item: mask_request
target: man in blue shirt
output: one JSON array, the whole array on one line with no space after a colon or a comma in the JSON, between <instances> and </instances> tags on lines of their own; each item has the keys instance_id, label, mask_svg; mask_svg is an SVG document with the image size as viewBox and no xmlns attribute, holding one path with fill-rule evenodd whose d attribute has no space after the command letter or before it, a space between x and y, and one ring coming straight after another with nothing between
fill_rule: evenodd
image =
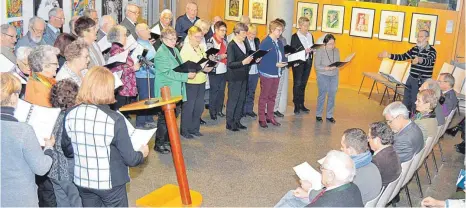
<instances>
[{"instance_id":1,"label":"man in blue shirt","mask_svg":"<svg viewBox=\"0 0 466 208\"><path fill-rule=\"evenodd\" d=\"M196 3L192 2L191 2L186 5L186 14L178 17L176 21L176 24L175 29L177 33L177 35L182 37L181 43L182 43L187 35L187 30L194 25L197 20L200 19L197 15L198 8Z\"/></svg>"},{"instance_id":2,"label":"man in blue shirt","mask_svg":"<svg viewBox=\"0 0 466 208\"><path fill-rule=\"evenodd\" d=\"M44 20L40 17L34 16L29 21L29 26L28 28L29 30L26 35L19 39L15 47L15 50L19 48L20 47L28 47L33 48L40 45L44 45L46 44L43 39L43 36L46 25Z\"/></svg>"},{"instance_id":3,"label":"man in blue shirt","mask_svg":"<svg viewBox=\"0 0 466 208\"><path fill-rule=\"evenodd\" d=\"M49 45L53 46L56 40L60 33L60 29L63 25L65 20L64 15L64 13L62 9L57 7L55 7L49 11L49 20L47 26L45 30L44 36L43 38L46 44Z\"/></svg>"}]
</instances>

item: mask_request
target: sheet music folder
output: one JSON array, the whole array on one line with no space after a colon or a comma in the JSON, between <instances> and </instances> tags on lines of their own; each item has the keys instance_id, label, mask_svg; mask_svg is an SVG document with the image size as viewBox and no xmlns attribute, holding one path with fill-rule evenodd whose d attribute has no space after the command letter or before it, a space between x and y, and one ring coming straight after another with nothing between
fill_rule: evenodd
<instances>
[{"instance_id":1,"label":"sheet music folder","mask_svg":"<svg viewBox=\"0 0 466 208\"><path fill-rule=\"evenodd\" d=\"M190 61L186 61L186 62L180 65L173 69L175 72L184 73L194 72L196 73L202 70L201 64Z\"/></svg>"},{"instance_id":2,"label":"sheet music folder","mask_svg":"<svg viewBox=\"0 0 466 208\"><path fill-rule=\"evenodd\" d=\"M355 54L356 53L353 53L351 54L347 57L346 57L344 61L340 62L335 62L329 65L329 67L333 67L333 66L337 67L341 67L345 65L351 61Z\"/></svg>"},{"instance_id":3,"label":"sheet music folder","mask_svg":"<svg viewBox=\"0 0 466 208\"><path fill-rule=\"evenodd\" d=\"M267 49L269 50L258 50L251 53L253 54L249 55L253 57L253 60L251 61L252 63L256 62L257 59L261 58L267 54L271 49Z\"/></svg>"},{"instance_id":4,"label":"sheet music folder","mask_svg":"<svg viewBox=\"0 0 466 208\"><path fill-rule=\"evenodd\" d=\"M220 50L212 47L213 48L208 49L206 52L206 56L209 57L210 55L214 55L218 53Z\"/></svg>"}]
</instances>

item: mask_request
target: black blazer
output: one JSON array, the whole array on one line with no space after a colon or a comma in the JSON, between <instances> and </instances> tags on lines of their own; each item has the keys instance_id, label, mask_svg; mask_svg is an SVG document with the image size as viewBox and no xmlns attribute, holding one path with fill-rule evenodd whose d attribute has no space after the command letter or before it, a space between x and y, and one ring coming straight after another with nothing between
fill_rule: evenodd
<instances>
[{"instance_id":1,"label":"black blazer","mask_svg":"<svg viewBox=\"0 0 466 208\"><path fill-rule=\"evenodd\" d=\"M292 35L291 40L291 45L292 47L297 49L301 47L301 49L304 49L304 47L299 38L297 34L298 33L296 33ZM306 62L310 65L312 64L313 57L313 53L310 53L308 58ZM314 39L311 33L312 40L314 44ZM302 64L304 62L298 62L298 65Z\"/></svg>"},{"instance_id":2,"label":"black blazer","mask_svg":"<svg viewBox=\"0 0 466 208\"><path fill-rule=\"evenodd\" d=\"M250 66L248 65L243 65L242 62L247 56L248 58L248 52L250 49L247 43L246 45L245 43L246 53L243 53L243 52L239 47L233 39L228 45L227 50L227 70L226 77L227 81L243 81L248 79L248 75Z\"/></svg>"},{"instance_id":3,"label":"black blazer","mask_svg":"<svg viewBox=\"0 0 466 208\"><path fill-rule=\"evenodd\" d=\"M209 31L206 33L204 37L205 37L205 40L209 40L213 36L214 32L212 29L212 27L209 27Z\"/></svg>"},{"instance_id":4,"label":"black blazer","mask_svg":"<svg viewBox=\"0 0 466 208\"><path fill-rule=\"evenodd\" d=\"M259 38L256 37L255 39L254 37L255 49L258 50L260 45L260 41ZM248 39L246 38L244 42L247 47L249 47L249 50L252 50ZM249 52L248 53L249 55Z\"/></svg>"}]
</instances>

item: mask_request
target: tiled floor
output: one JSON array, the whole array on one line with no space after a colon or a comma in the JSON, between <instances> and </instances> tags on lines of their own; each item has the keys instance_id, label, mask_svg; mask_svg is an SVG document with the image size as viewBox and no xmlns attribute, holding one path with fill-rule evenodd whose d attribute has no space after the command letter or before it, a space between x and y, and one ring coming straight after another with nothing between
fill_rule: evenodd
<instances>
[{"instance_id":1,"label":"tiled floor","mask_svg":"<svg viewBox=\"0 0 466 208\"><path fill-rule=\"evenodd\" d=\"M206 136L193 140L182 139L183 152L187 169L190 188L200 192L203 196L203 206L268 207L273 206L288 190L296 188L298 184L292 167L305 161L317 168L317 160L321 158L331 149L340 149L340 141L343 131L349 128L357 127L367 130L369 123L383 119L382 114L384 106L379 105L380 95L375 93L371 99L367 99L367 93L358 94L354 89L348 89L340 88L337 94L337 102L335 112L336 124L316 123L315 118L316 99L317 89L315 83L310 83L306 96L306 106L311 109L311 114L294 116L291 101L291 91L289 95L289 106L284 118L277 119L282 123L282 127L270 127L266 129L261 129L256 120L249 118L243 119L243 124L248 125L248 130L235 133L226 130L224 118L214 122L208 118L208 113L204 112L204 119L209 123L201 128L201 132ZM135 168L131 168L130 173L132 180L128 185L128 194L130 205L134 206L137 199L166 184L177 184L176 177L171 155L160 155L152 150L154 142L150 142L151 151L144 165ZM437 156L439 167L439 174L435 175L431 159L428 160L430 172L433 178L433 184L428 185L424 168L419 172L421 180L424 196L431 196L437 198L445 198L451 195L455 190L456 177L460 168L464 168L464 156L454 151L453 145L460 142L459 134L454 138L447 136L442 142L446 160L442 165L437 147L435 152ZM409 187L414 206L420 206L420 196L417 186L413 180ZM407 206L407 201L403 191L399 206Z\"/></svg>"}]
</instances>

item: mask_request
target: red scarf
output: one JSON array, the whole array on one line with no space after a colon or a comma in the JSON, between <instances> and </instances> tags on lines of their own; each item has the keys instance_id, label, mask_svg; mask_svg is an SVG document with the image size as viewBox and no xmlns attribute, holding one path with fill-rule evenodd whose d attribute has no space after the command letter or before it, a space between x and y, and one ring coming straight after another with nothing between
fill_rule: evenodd
<instances>
[{"instance_id":1,"label":"red scarf","mask_svg":"<svg viewBox=\"0 0 466 208\"><path fill-rule=\"evenodd\" d=\"M218 54L219 55L221 55L226 54L227 50L227 48L224 42L224 39L223 38L219 39L218 40L217 36L215 32L213 35L214 40L218 43L216 44L220 44L220 48ZM224 63L226 66L227 62L227 59L225 58L223 59L221 59L220 62Z\"/></svg>"}]
</instances>

